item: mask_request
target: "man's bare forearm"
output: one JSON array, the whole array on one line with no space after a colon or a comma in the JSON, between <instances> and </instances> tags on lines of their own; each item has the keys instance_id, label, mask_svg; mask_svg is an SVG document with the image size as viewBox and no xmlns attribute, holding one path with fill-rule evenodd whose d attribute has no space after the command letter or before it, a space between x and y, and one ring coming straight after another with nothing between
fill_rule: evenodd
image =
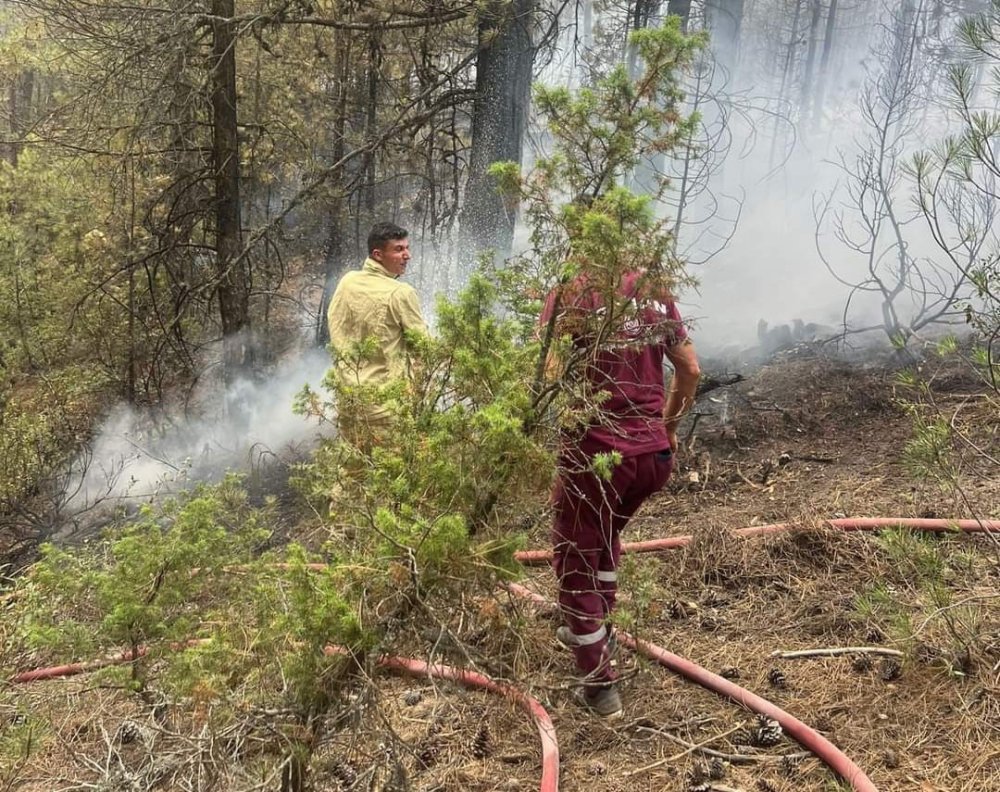
<instances>
[{"instance_id":1,"label":"man's bare forearm","mask_svg":"<svg viewBox=\"0 0 1000 792\"><path fill-rule=\"evenodd\" d=\"M677 446L676 429L681 418L693 406L700 376L700 368L693 343L688 339L680 344L667 350L667 356L674 368L674 374L664 407L663 416L671 446L675 451Z\"/></svg>"},{"instance_id":2,"label":"man's bare forearm","mask_svg":"<svg viewBox=\"0 0 1000 792\"><path fill-rule=\"evenodd\" d=\"M687 371L675 370L664 409L664 422L669 432L675 430L680 420L693 405L698 383L700 378L700 373L693 374Z\"/></svg>"}]
</instances>

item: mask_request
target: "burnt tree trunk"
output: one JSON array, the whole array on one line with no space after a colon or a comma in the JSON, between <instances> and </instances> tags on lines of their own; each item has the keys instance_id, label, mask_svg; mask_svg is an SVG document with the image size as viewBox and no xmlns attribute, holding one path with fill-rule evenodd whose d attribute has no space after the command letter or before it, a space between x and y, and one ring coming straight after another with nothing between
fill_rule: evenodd
<instances>
[{"instance_id":1,"label":"burnt tree trunk","mask_svg":"<svg viewBox=\"0 0 1000 792\"><path fill-rule=\"evenodd\" d=\"M345 236L347 232L345 186L342 168L331 179L331 198L329 206L327 238L324 248L324 289L317 319L316 335L317 345L324 347L330 343L329 327L327 320L327 310L337 283L347 267ZM331 162L338 162L344 158L350 79L350 37L339 32L335 38L335 47L333 71L335 76L331 88L331 98L336 104L337 110L331 135Z\"/></svg>"},{"instance_id":2,"label":"burnt tree trunk","mask_svg":"<svg viewBox=\"0 0 1000 792\"><path fill-rule=\"evenodd\" d=\"M491 164L501 161L521 162L523 137L529 110L532 73L535 50L532 34L536 0L491 0L483 4L479 13L478 31L479 51L476 63L476 81L472 120L472 137L469 161L469 173L461 219L462 250L469 266L482 251L491 250L498 259L508 255L511 246L515 221L515 210L497 191L496 182L486 173Z\"/></svg>"},{"instance_id":3,"label":"burnt tree trunk","mask_svg":"<svg viewBox=\"0 0 1000 792\"><path fill-rule=\"evenodd\" d=\"M683 31L687 32L690 19L692 0L668 0L667 9L667 14L674 15L681 17L681 26Z\"/></svg>"},{"instance_id":4,"label":"burnt tree trunk","mask_svg":"<svg viewBox=\"0 0 1000 792\"><path fill-rule=\"evenodd\" d=\"M658 12L662 0L637 0L630 14L629 33L648 27ZM627 42L626 47L626 64L629 76L634 80L637 76L638 66L637 58L638 54L636 48Z\"/></svg>"},{"instance_id":5,"label":"burnt tree trunk","mask_svg":"<svg viewBox=\"0 0 1000 792\"><path fill-rule=\"evenodd\" d=\"M717 62L732 77L737 66L741 30L744 10L744 0L707 0L705 7L707 25L711 33L713 51Z\"/></svg>"},{"instance_id":6,"label":"burnt tree trunk","mask_svg":"<svg viewBox=\"0 0 1000 792\"><path fill-rule=\"evenodd\" d=\"M799 29L803 0L795 0L795 7L789 41L786 49L778 97L779 107L784 103L789 85L799 41ZM769 170L774 167L780 133L781 118L776 116L772 135L769 159Z\"/></svg>"},{"instance_id":7,"label":"burnt tree trunk","mask_svg":"<svg viewBox=\"0 0 1000 792\"><path fill-rule=\"evenodd\" d=\"M812 112L812 121L814 129L818 128L821 121L824 108L826 84L829 77L829 69L836 24L838 0L830 0L825 29L824 42Z\"/></svg>"},{"instance_id":8,"label":"burnt tree trunk","mask_svg":"<svg viewBox=\"0 0 1000 792\"><path fill-rule=\"evenodd\" d=\"M368 38L368 64L365 131L366 140L372 144L377 134L377 116L381 62L381 48L377 32L373 32ZM365 161L364 202L370 223L375 221L376 191L376 156L374 147L366 154Z\"/></svg>"},{"instance_id":9,"label":"burnt tree trunk","mask_svg":"<svg viewBox=\"0 0 1000 792\"><path fill-rule=\"evenodd\" d=\"M252 363L251 346L246 334L250 327L247 265L240 257L242 249L240 198L239 146L238 141L235 42L231 20L234 14L234 0L212 0L212 73L213 161L215 192L215 225L217 293L223 337L223 365L224 381L228 385L247 372Z\"/></svg>"},{"instance_id":10,"label":"burnt tree trunk","mask_svg":"<svg viewBox=\"0 0 1000 792\"><path fill-rule=\"evenodd\" d=\"M812 86L815 63L816 50L821 13L820 0L812 0L811 15L808 38L808 43L803 81L801 87L799 102L800 108L800 120L804 121L808 118L810 101L812 94Z\"/></svg>"}]
</instances>

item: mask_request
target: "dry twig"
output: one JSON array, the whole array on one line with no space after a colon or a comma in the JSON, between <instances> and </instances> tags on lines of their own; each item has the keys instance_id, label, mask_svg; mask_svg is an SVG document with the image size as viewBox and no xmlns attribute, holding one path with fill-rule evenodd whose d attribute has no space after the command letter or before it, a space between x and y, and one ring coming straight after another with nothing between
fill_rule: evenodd
<instances>
[{"instance_id":1,"label":"dry twig","mask_svg":"<svg viewBox=\"0 0 1000 792\"><path fill-rule=\"evenodd\" d=\"M670 737L685 745L685 750L675 755L657 761L632 771L628 771L623 774L627 777L638 775L666 764L674 762L693 752L734 733L744 726L741 723L725 732L710 737L700 743L694 744L689 743L678 738Z\"/></svg>"},{"instance_id":2,"label":"dry twig","mask_svg":"<svg viewBox=\"0 0 1000 792\"><path fill-rule=\"evenodd\" d=\"M882 647L839 647L810 649L790 651L778 650L771 652L770 657L782 659L794 659L816 657L826 657L857 654L871 654L901 657L905 654L898 650Z\"/></svg>"}]
</instances>

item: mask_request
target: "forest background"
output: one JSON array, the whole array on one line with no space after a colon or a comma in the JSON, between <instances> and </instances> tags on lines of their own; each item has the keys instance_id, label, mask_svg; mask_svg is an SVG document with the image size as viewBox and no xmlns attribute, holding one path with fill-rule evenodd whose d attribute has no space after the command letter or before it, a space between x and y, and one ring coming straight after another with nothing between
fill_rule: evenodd
<instances>
[{"instance_id":1,"label":"forest background","mask_svg":"<svg viewBox=\"0 0 1000 792\"><path fill-rule=\"evenodd\" d=\"M969 329L976 340L963 349L995 408L1000 303L997 299L1000 9L998 0L757 0L596 2L542 1L84 3L67 0L19 0L0 4L0 78L3 84L0 245L0 538L7 543L73 535L103 500L132 516L103 546L78 554L48 547L30 576L16 582L17 624L2 645L9 663L132 648L134 661L113 679L153 709L183 697L195 726L247 728L247 706L295 717L268 766L286 790L305 788L312 748L361 671L416 624L447 634L452 602L517 575L510 556L524 537L511 524L531 526L552 472L552 414L573 403L540 376L551 336L535 334L538 286L572 274L566 242L614 270L653 250L682 291L705 351L727 365L798 342L838 342L845 354L866 354L866 338L881 338L899 362L914 362L941 328ZM295 474L327 536L323 574L307 568L314 548L286 542L273 500L253 503L235 480L162 504L154 497L167 478L196 478L316 433L292 415L293 395L327 368L324 310L339 276L360 261L368 225L389 216L411 229L417 264L409 276L426 302L436 335L420 349L426 365L414 390L393 392L402 429L357 488L342 475L353 451L328 441ZM947 420L914 406L912 460L963 495L958 469L942 464L956 441ZM299 411L328 420L332 405L314 389L299 394ZM485 624L510 626L491 599L464 603ZM324 512L335 487L359 508ZM196 634L210 643L180 654L169 648ZM583 193L595 202L578 214L562 200ZM329 641L348 647L349 656L323 655ZM990 451L971 446L984 466Z\"/></svg>"},{"instance_id":2,"label":"forest background","mask_svg":"<svg viewBox=\"0 0 1000 792\"><path fill-rule=\"evenodd\" d=\"M658 175L671 179L657 206L670 219L674 250L704 287L683 296L708 348L751 341L757 320L801 320L849 335L874 328L899 345L933 322L962 321L977 269L996 260L994 95L989 84L997 30L984 21L976 59L960 31L967 19L995 8L988 0L904 0L880 3L807 0L688 2L301 2L134 4L20 0L1 5L5 211L0 229L0 512L30 523L45 520L29 506L67 459L88 448L104 467L121 467L123 433L143 436L180 415L232 419L275 428L270 445L303 436L303 426L288 423L289 381L317 380L326 362L303 347L326 344L324 309L339 275L360 260L371 221L392 216L412 230L416 260L412 278L431 314L435 293L456 294L487 249L500 258L531 245L515 224L516 206L500 195L486 169L496 160L531 164L550 144L529 100L534 80L577 87L623 61L634 71L636 54L626 35L676 13L686 29L709 31L712 50L685 74L686 111L698 113L699 125L673 152L653 158L634 174L633 186L650 190ZM944 141L971 130L971 159ZM180 444L182 460L205 446L192 439ZM910 157L938 146L936 155L913 163Z\"/></svg>"}]
</instances>

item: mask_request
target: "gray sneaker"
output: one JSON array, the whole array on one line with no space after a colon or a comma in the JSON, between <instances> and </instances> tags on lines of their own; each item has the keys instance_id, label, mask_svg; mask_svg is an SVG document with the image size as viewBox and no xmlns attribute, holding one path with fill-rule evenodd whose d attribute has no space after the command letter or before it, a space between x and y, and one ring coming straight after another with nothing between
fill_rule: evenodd
<instances>
[{"instance_id":1,"label":"gray sneaker","mask_svg":"<svg viewBox=\"0 0 1000 792\"><path fill-rule=\"evenodd\" d=\"M603 718L616 719L623 716L623 707L621 698L614 684L600 687L586 686L577 689L574 697L578 704Z\"/></svg>"},{"instance_id":2,"label":"gray sneaker","mask_svg":"<svg viewBox=\"0 0 1000 792\"><path fill-rule=\"evenodd\" d=\"M577 638L566 625L557 628L555 636L557 642L563 648L571 651L578 643ZM614 630L609 629L607 644L609 655L613 658L617 655L619 646Z\"/></svg>"}]
</instances>

